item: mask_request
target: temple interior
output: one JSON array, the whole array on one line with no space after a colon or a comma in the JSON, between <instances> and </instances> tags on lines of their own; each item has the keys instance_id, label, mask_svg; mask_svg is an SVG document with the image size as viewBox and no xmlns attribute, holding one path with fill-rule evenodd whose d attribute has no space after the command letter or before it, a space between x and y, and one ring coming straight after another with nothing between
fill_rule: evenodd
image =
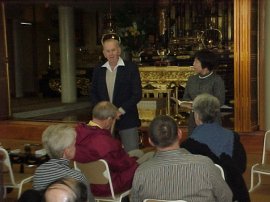
<instances>
[{"instance_id":1,"label":"temple interior","mask_svg":"<svg viewBox=\"0 0 270 202\"><path fill-rule=\"evenodd\" d=\"M131 1L124 0L76 1L51 0L47 1L33 1L29 0L21 1L1 1L0 34L0 90L2 94L0 105L0 141L1 145L12 150L19 148L24 148L25 144L41 144L41 132L49 125L53 123L64 123L75 124L79 122L88 122L91 117L91 105L89 92L93 69L99 63L105 59L102 53L101 41L106 33L117 33L121 39L122 58L136 63L139 69L143 88L143 98L138 104L139 115L142 122L140 130L142 149L150 146L147 140L147 129L150 121L157 115L163 114L172 115L187 138L187 122L190 112L177 104L177 99L181 101L188 77L194 74L193 65L194 55L198 50L209 49L215 52L218 57L218 64L215 70L222 78L225 84L225 104L222 109L222 122L223 126L239 133L242 142L247 152L248 160L247 169L244 176L248 188L250 184L250 171L253 164L261 161L264 134L270 127L269 122L270 110L265 103L269 103L269 85L267 75L270 62L267 56L270 46L267 42L269 28L267 24L270 20L266 13L270 11L267 0L193 0L153 0L145 1L141 0ZM264 177L262 187L250 194L252 202L265 202L270 200L269 189L269 178ZM72 80L76 85L71 87L64 82L65 77ZM5 201L15 201L15 195L13 190ZM25 168L26 172L33 172L33 168ZM66 62L63 55L69 55Z\"/></svg>"}]
</instances>

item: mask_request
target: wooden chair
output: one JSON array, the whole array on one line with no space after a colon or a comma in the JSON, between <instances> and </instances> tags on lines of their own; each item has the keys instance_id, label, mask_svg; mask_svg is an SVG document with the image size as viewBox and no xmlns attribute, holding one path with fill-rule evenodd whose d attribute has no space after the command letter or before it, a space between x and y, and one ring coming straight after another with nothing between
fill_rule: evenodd
<instances>
[{"instance_id":1,"label":"wooden chair","mask_svg":"<svg viewBox=\"0 0 270 202\"><path fill-rule=\"evenodd\" d=\"M12 168L11 163L8 152L4 149L5 148L0 147L0 155L4 156L3 157L3 180L4 194L4 198L6 197L6 193L7 193L6 189L9 188L14 188L18 189L17 199L18 198L19 198L21 194L23 185L27 183L32 181L33 175L29 174L20 173L18 172L15 176Z\"/></svg>"},{"instance_id":2,"label":"wooden chair","mask_svg":"<svg viewBox=\"0 0 270 202\"><path fill-rule=\"evenodd\" d=\"M267 156L269 155L270 149L270 130L267 130L264 137L264 142L262 155L262 159L261 163L257 163L252 166L251 171L251 182L249 192L253 191L256 188L261 184L261 175L270 175L270 162L268 161L267 160ZM254 175L257 174L258 176L258 181L256 185L254 187Z\"/></svg>"},{"instance_id":3,"label":"wooden chair","mask_svg":"<svg viewBox=\"0 0 270 202\"><path fill-rule=\"evenodd\" d=\"M130 191L130 190L117 194L114 193L114 190L108 165L106 161L102 159L96 161L88 163L81 163L74 161L74 167L76 170L80 170L86 177L90 184L107 184L109 183L111 193L111 197L102 197L94 196L95 200L98 201L106 201L117 202L121 202L122 198L129 195Z\"/></svg>"}]
</instances>

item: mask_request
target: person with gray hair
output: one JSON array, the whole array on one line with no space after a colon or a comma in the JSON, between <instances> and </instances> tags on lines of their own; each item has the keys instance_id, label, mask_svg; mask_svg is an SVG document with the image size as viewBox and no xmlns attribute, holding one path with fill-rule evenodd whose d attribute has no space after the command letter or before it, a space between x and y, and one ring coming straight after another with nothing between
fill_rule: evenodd
<instances>
[{"instance_id":1,"label":"person with gray hair","mask_svg":"<svg viewBox=\"0 0 270 202\"><path fill-rule=\"evenodd\" d=\"M94 124L92 123L101 124L101 125L102 128L107 129L113 131L112 128L113 126L114 128L115 121L117 117L117 115L118 109L111 103L107 101L104 101L99 103L93 108L92 115L93 120L89 122L89 125Z\"/></svg>"},{"instance_id":2,"label":"person with gray hair","mask_svg":"<svg viewBox=\"0 0 270 202\"><path fill-rule=\"evenodd\" d=\"M152 146L156 147L157 151L156 155L151 159L139 166L135 173L131 191L131 202L140 202L146 199L175 200L180 200L198 202L204 201L227 202L232 201L232 194L230 189L222 177L219 170L209 158L204 156L191 154L185 149L179 147L179 143L182 137L182 133L174 119L169 116L158 116L150 123L149 132L149 141Z\"/></svg>"},{"instance_id":3,"label":"person with gray hair","mask_svg":"<svg viewBox=\"0 0 270 202\"><path fill-rule=\"evenodd\" d=\"M74 158L75 152L75 148L76 132L73 126L63 124L58 124L54 125L48 126L45 130L42 135L42 142L45 149L51 160L40 165L36 170L34 174L33 183L33 188L36 190L43 191L49 184L62 177L71 177L84 183L88 187L89 187L86 179L84 175L79 171L73 169L69 167L70 160ZM89 196L89 201L95 201L91 193L89 188L88 188Z\"/></svg>"},{"instance_id":4,"label":"person with gray hair","mask_svg":"<svg viewBox=\"0 0 270 202\"><path fill-rule=\"evenodd\" d=\"M248 191L244 180L242 176L246 169L246 153L244 148L240 141L239 135L237 133L223 127L216 120L220 113L220 103L217 97L206 93L198 95L193 102L193 107L195 122L197 126L192 133L189 138L182 142L181 147L185 148L189 151L194 154L199 154L207 156L211 158L215 163L220 165L223 169L225 174L225 178L233 193L234 197L233 196L234 201L245 202L250 201Z\"/></svg>"},{"instance_id":5,"label":"person with gray hair","mask_svg":"<svg viewBox=\"0 0 270 202\"><path fill-rule=\"evenodd\" d=\"M220 103L218 99L214 96L204 93L206 94L202 94L196 97L193 102L193 109L195 121L197 125L201 125L203 123L214 123L219 115L220 113Z\"/></svg>"},{"instance_id":6,"label":"person with gray hair","mask_svg":"<svg viewBox=\"0 0 270 202\"><path fill-rule=\"evenodd\" d=\"M135 161L138 159L130 156L124 149L120 141L112 136L110 130L115 121L117 117L117 113L118 109L114 105L108 101L102 101L94 106L92 113L92 119L88 125L84 124L78 124L76 127L77 136L76 139L76 152L74 160L82 163L86 163L102 159L106 160L108 164L112 178L113 187L116 194L127 190L131 188L132 181L134 173L138 166L139 162ZM110 189L109 184L103 185L91 184L91 190L95 196L105 196L110 195ZM147 160L146 156L151 158L151 153L149 154L147 153L138 160L143 159Z\"/></svg>"}]
</instances>

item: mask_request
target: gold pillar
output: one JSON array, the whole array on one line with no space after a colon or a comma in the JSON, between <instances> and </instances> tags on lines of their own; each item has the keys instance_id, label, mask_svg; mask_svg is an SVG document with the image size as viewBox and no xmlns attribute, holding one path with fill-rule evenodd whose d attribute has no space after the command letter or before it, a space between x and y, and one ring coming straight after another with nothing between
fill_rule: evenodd
<instances>
[{"instance_id":1,"label":"gold pillar","mask_svg":"<svg viewBox=\"0 0 270 202\"><path fill-rule=\"evenodd\" d=\"M253 21L257 19L256 16L256 0L234 0L234 82L235 90L234 94L235 110L235 130L239 132L252 132L258 128L258 119L257 96L257 47L253 46L256 44L257 36L256 22Z\"/></svg>"}]
</instances>

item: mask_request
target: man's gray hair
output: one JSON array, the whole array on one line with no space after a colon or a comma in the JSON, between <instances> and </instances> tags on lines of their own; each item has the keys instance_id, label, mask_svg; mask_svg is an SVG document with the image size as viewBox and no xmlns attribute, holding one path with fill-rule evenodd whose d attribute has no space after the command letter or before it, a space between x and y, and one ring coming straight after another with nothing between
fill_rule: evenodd
<instances>
[{"instance_id":1,"label":"man's gray hair","mask_svg":"<svg viewBox=\"0 0 270 202\"><path fill-rule=\"evenodd\" d=\"M43 146L46 150L50 158L54 158L58 159L63 157L64 151L65 149L73 144L76 138L76 133L75 128L69 125L63 124L55 124L57 125L52 125L46 128L42 135L42 140Z\"/></svg>"},{"instance_id":2,"label":"man's gray hair","mask_svg":"<svg viewBox=\"0 0 270 202\"><path fill-rule=\"evenodd\" d=\"M198 114L200 120L204 123L211 123L215 121L217 117L220 112L220 104L219 100L215 96L205 93L203 94L201 94L196 97L193 102L193 111Z\"/></svg>"},{"instance_id":3,"label":"man's gray hair","mask_svg":"<svg viewBox=\"0 0 270 202\"><path fill-rule=\"evenodd\" d=\"M102 101L95 105L95 107L93 109L92 114L93 118L95 118L99 120L104 120L108 118L116 118L117 113L118 109L111 103L107 101Z\"/></svg>"}]
</instances>

